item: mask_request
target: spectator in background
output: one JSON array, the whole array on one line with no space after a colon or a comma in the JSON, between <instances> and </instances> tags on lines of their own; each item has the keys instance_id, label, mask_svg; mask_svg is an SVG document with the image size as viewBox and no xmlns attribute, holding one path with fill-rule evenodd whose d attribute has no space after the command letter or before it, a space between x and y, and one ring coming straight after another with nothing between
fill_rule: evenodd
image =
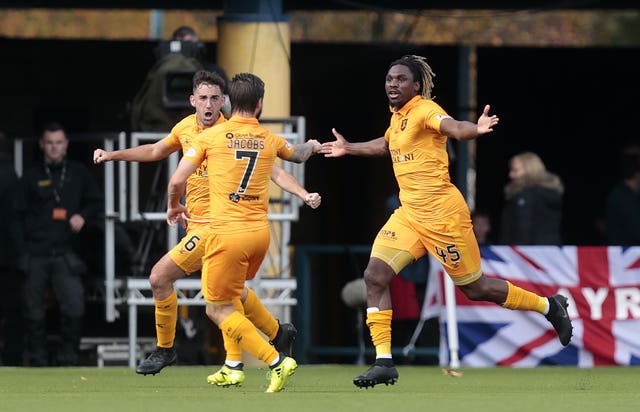
<instances>
[{"instance_id":1,"label":"spectator in background","mask_svg":"<svg viewBox=\"0 0 640 412\"><path fill-rule=\"evenodd\" d=\"M82 231L87 221L98 215L102 208L102 196L94 177L85 166L66 157L68 140L62 125L52 122L45 126L39 144L44 155L43 162L25 170L18 193L18 211L23 223L24 238L19 249L25 253L20 259L25 276L23 286L22 302L26 329L26 355L31 366L48 366L48 358L46 322L46 295L50 284L55 294L60 312L60 328L61 344L58 350L57 366L69 366L77 364L85 304L82 276L86 270L86 265L72 249L71 244L75 235Z\"/></svg>"},{"instance_id":2,"label":"spectator in background","mask_svg":"<svg viewBox=\"0 0 640 412\"><path fill-rule=\"evenodd\" d=\"M509 175L510 181L505 187L505 201L501 218L500 243L510 245L557 245L562 244L560 229L564 188L560 178L547 170L543 162L537 154L530 152L524 152L511 157L509 164Z\"/></svg>"},{"instance_id":3,"label":"spectator in background","mask_svg":"<svg viewBox=\"0 0 640 412\"><path fill-rule=\"evenodd\" d=\"M134 98L131 110L131 125L133 131L146 131L167 132L182 119L192 113L192 107L188 104L191 91L191 79L196 71L204 69L217 73L227 82L226 74L220 67L204 61L204 45L200 42L194 28L183 26L175 30L170 41L162 41L155 50L157 61L148 73L143 85ZM228 91L222 90L225 95Z\"/></svg>"},{"instance_id":4,"label":"spectator in background","mask_svg":"<svg viewBox=\"0 0 640 412\"><path fill-rule=\"evenodd\" d=\"M492 229L491 222L489 214L483 211L479 210L475 210L471 215L473 227L474 232L479 245L487 245L491 244L490 236Z\"/></svg>"},{"instance_id":5,"label":"spectator in background","mask_svg":"<svg viewBox=\"0 0 640 412\"><path fill-rule=\"evenodd\" d=\"M621 179L610 191L606 200L606 231L608 244L629 246L640 245L640 146L636 145L626 147L621 157Z\"/></svg>"},{"instance_id":6,"label":"spectator in background","mask_svg":"<svg viewBox=\"0 0 640 412\"><path fill-rule=\"evenodd\" d=\"M14 200L18 185L18 178L15 172L13 159L9 152L12 145L0 131L0 200L0 225L2 229L0 236L0 293L0 338L1 360L0 364L8 366L20 366L22 362L23 336L22 332L23 328L20 305L20 279L16 266L16 257L18 253L19 229L18 221L15 215Z\"/></svg>"}]
</instances>

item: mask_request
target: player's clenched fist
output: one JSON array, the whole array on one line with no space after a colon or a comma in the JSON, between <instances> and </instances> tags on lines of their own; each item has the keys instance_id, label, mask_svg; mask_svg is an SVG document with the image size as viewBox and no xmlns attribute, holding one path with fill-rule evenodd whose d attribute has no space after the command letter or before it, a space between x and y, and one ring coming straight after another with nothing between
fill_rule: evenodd
<instances>
[{"instance_id":1,"label":"player's clenched fist","mask_svg":"<svg viewBox=\"0 0 640 412\"><path fill-rule=\"evenodd\" d=\"M93 156L93 160L94 164L98 164L106 162L111 160L108 155L108 152L107 152L102 149L96 149L94 152Z\"/></svg>"},{"instance_id":2,"label":"player's clenched fist","mask_svg":"<svg viewBox=\"0 0 640 412\"><path fill-rule=\"evenodd\" d=\"M312 208L315 209L320 206L321 202L321 196L317 193L310 193L305 196L304 200L305 204L306 204Z\"/></svg>"}]
</instances>

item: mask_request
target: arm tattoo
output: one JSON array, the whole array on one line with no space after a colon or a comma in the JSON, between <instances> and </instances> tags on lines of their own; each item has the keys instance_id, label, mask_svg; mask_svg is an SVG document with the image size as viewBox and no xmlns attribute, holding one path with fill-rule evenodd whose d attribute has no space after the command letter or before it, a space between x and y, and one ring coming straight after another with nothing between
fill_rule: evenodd
<instances>
[{"instance_id":1,"label":"arm tattoo","mask_svg":"<svg viewBox=\"0 0 640 412\"><path fill-rule=\"evenodd\" d=\"M301 163L307 160L313 153L313 145L310 143L306 143L302 144L298 144L294 145L294 152L291 157L287 160L297 163Z\"/></svg>"}]
</instances>

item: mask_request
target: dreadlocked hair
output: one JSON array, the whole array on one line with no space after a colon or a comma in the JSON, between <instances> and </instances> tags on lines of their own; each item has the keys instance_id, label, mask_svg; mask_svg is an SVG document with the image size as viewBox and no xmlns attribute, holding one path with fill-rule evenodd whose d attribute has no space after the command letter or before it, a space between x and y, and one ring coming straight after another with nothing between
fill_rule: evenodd
<instances>
[{"instance_id":1,"label":"dreadlocked hair","mask_svg":"<svg viewBox=\"0 0 640 412\"><path fill-rule=\"evenodd\" d=\"M411 72L415 81L418 81L420 86L418 92L424 99L432 99L431 92L434 86L433 79L436 75L426 61L426 58L422 56L412 55L405 55L390 64L390 67L397 65L405 65Z\"/></svg>"}]
</instances>

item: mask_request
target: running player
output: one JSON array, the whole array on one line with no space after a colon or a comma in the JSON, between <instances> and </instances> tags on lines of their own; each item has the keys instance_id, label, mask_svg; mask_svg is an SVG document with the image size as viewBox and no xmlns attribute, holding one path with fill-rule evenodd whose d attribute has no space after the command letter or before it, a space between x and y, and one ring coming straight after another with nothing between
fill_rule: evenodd
<instances>
[{"instance_id":1,"label":"running player","mask_svg":"<svg viewBox=\"0 0 640 412\"><path fill-rule=\"evenodd\" d=\"M389 291L390 280L407 265L429 252L440 260L449 276L462 292L471 300L494 302L508 309L536 311L546 316L558 333L561 344L566 346L571 339L572 325L567 313L567 298L560 295L544 298L501 279L489 278L482 274L479 248L473 232L469 210L461 193L450 181L446 143L447 137L459 140L469 140L493 131L499 120L497 116L489 114L490 107L486 105L477 123L455 120L431 99L434 74L423 56L406 55L390 64L385 81L385 87L391 111L390 125L384 136L362 143L350 143L333 128L335 141L324 143L321 152L327 157L338 157L346 155L373 156L390 156L400 191L401 205L377 234L364 276L367 292L367 323L376 352L376 361L366 372L354 378L354 384L359 387L371 387L377 384L394 384L399 377L391 355L391 329L392 309Z\"/></svg>"}]
</instances>

